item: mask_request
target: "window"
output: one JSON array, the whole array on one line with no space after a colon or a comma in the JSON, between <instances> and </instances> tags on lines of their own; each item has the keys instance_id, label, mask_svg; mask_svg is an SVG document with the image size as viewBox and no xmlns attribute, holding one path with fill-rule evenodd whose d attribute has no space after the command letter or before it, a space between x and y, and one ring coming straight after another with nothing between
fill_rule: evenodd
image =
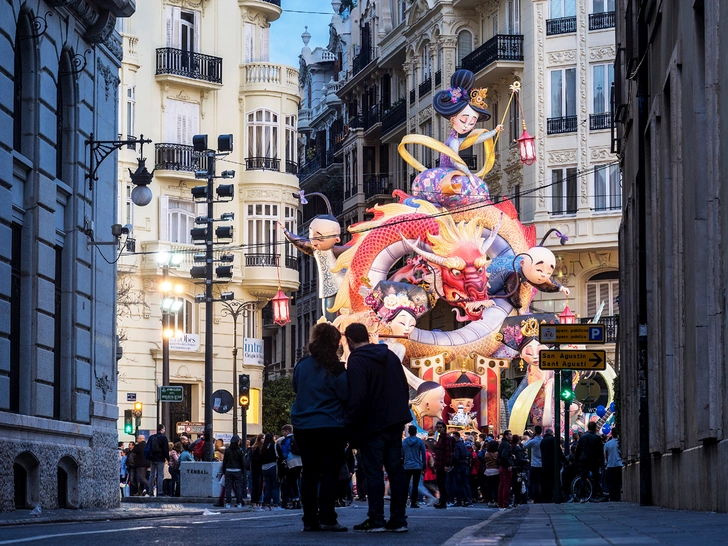
<instances>
[{"instance_id":1,"label":"window","mask_svg":"<svg viewBox=\"0 0 728 546\"><path fill-rule=\"evenodd\" d=\"M16 30L14 65L14 93L13 116L13 150L21 151L22 132L23 124L23 110L22 106L24 97L23 82L24 73L23 66L23 52L21 46L21 41L19 37L22 27L21 23L28 18L23 16L18 22L18 26Z\"/></svg>"},{"instance_id":2,"label":"window","mask_svg":"<svg viewBox=\"0 0 728 546\"><path fill-rule=\"evenodd\" d=\"M575 167L561 169L553 169L551 172L552 214L575 214L577 211L577 190L576 186L577 178L577 171Z\"/></svg>"},{"instance_id":3,"label":"window","mask_svg":"<svg viewBox=\"0 0 728 546\"><path fill-rule=\"evenodd\" d=\"M199 130L200 109L199 104L189 102L167 99L164 113L165 119L165 133L164 137L166 143L176 143L191 146L193 135L198 134Z\"/></svg>"},{"instance_id":4,"label":"window","mask_svg":"<svg viewBox=\"0 0 728 546\"><path fill-rule=\"evenodd\" d=\"M252 23L246 22L243 27L244 37L244 63L250 63L255 61L254 45L255 25Z\"/></svg>"},{"instance_id":5,"label":"window","mask_svg":"<svg viewBox=\"0 0 728 546\"><path fill-rule=\"evenodd\" d=\"M506 29L507 33L512 35L516 34L520 34L520 0L508 0L506 3Z\"/></svg>"},{"instance_id":6,"label":"window","mask_svg":"<svg viewBox=\"0 0 728 546\"><path fill-rule=\"evenodd\" d=\"M559 69L551 71L551 117L556 118L572 116L576 116L576 68L569 68L567 69Z\"/></svg>"},{"instance_id":7,"label":"window","mask_svg":"<svg viewBox=\"0 0 728 546\"><path fill-rule=\"evenodd\" d=\"M593 0L592 8L592 13L600 13L611 12L615 11L615 4L614 0Z\"/></svg>"},{"instance_id":8,"label":"window","mask_svg":"<svg viewBox=\"0 0 728 546\"><path fill-rule=\"evenodd\" d=\"M277 204L248 204L247 209L247 233L249 249L247 254L277 254L277 223L280 219Z\"/></svg>"},{"instance_id":9,"label":"window","mask_svg":"<svg viewBox=\"0 0 728 546\"><path fill-rule=\"evenodd\" d=\"M498 27L498 14L496 10L491 16L491 26L492 36L495 37L498 33L499 28Z\"/></svg>"},{"instance_id":10,"label":"window","mask_svg":"<svg viewBox=\"0 0 728 546\"><path fill-rule=\"evenodd\" d=\"M287 230L292 233L297 233L296 218L297 209L289 206L284 206L284 225ZM295 258L297 254L295 247L285 238L285 246L286 266L288 266L288 258Z\"/></svg>"},{"instance_id":11,"label":"window","mask_svg":"<svg viewBox=\"0 0 728 546\"><path fill-rule=\"evenodd\" d=\"M619 292L618 271L610 271L595 275L586 283L587 301L587 317L594 317L601 303L604 302L604 308L602 311L602 316L613 316L619 313L619 307L618 302Z\"/></svg>"},{"instance_id":12,"label":"window","mask_svg":"<svg viewBox=\"0 0 728 546\"><path fill-rule=\"evenodd\" d=\"M167 222L167 241L184 244L192 244L190 231L194 226L196 206L193 201L173 199L169 199L168 203Z\"/></svg>"},{"instance_id":13,"label":"window","mask_svg":"<svg viewBox=\"0 0 728 546\"><path fill-rule=\"evenodd\" d=\"M188 52L199 52L199 46L200 12L187 10L182 10L178 7L170 6L166 6L166 46Z\"/></svg>"},{"instance_id":14,"label":"window","mask_svg":"<svg viewBox=\"0 0 728 546\"><path fill-rule=\"evenodd\" d=\"M592 95L593 93L593 114L606 113L610 111L610 92L612 84L614 81L614 64L603 64L601 65L594 65L592 70L593 78Z\"/></svg>"},{"instance_id":15,"label":"window","mask_svg":"<svg viewBox=\"0 0 728 546\"><path fill-rule=\"evenodd\" d=\"M129 86L127 89L127 100L126 111L127 121L126 134L127 138L132 138L136 136L135 129L135 108L136 104L135 95L135 86Z\"/></svg>"},{"instance_id":16,"label":"window","mask_svg":"<svg viewBox=\"0 0 728 546\"><path fill-rule=\"evenodd\" d=\"M464 56L465 57L473 51L473 37L471 33L467 30L463 30L458 34L457 49L457 67L461 67Z\"/></svg>"},{"instance_id":17,"label":"window","mask_svg":"<svg viewBox=\"0 0 728 546\"><path fill-rule=\"evenodd\" d=\"M174 298L178 301L184 302L179 311L170 314L169 319L170 328L176 332L181 332L189 334L195 333L193 317L194 319L194 307L193 302L185 298Z\"/></svg>"},{"instance_id":18,"label":"window","mask_svg":"<svg viewBox=\"0 0 728 546\"><path fill-rule=\"evenodd\" d=\"M259 53L257 61L262 62L269 62L269 37L270 27L259 27L260 38L259 49Z\"/></svg>"},{"instance_id":19,"label":"window","mask_svg":"<svg viewBox=\"0 0 728 546\"><path fill-rule=\"evenodd\" d=\"M555 19L567 17L574 17L576 14L576 0L550 0L550 18Z\"/></svg>"},{"instance_id":20,"label":"window","mask_svg":"<svg viewBox=\"0 0 728 546\"><path fill-rule=\"evenodd\" d=\"M292 115L290 116L286 116L285 120L286 124L286 161L295 163L297 158L297 139L296 116Z\"/></svg>"},{"instance_id":21,"label":"window","mask_svg":"<svg viewBox=\"0 0 728 546\"><path fill-rule=\"evenodd\" d=\"M278 115L270 110L263 109L249 113L247 117L248 123L248 158L258 157L263 158L278 158Z\"/></svg>"},{"instance_id":22,"label":"window","mask_svg":"<svg viewBox=\"0 0 728 546\"><path fill-rule=\"evenodd\" d=\"M423 46L421 54L420 65L421 63L421 82L431 78L431 68L430 45L427 41Z\"/></svg>"},{"instance_id":23,"label":"window","mask_svg":"<svg viewBox=\"0 0 728 546\"><path fill-rule=\"evenodd\" d=\"M522 129L520 118L520 114L519 110L518 105L514 105L510 110L509 117L509 130L511 137L511 143L515 145L514 141L520 137Z\"/></svg>"},{"instance_id":24,"label":"window","mask_svg":"<svg viewBox=\"0 0 728 546\"><path fill-rule=\"evenodd\" d=\"M603 165L594 167L594 210L599 211L621 209L621 175L619 165L615 164L611 165Z\"/></svg>"},{"instance_id":25,"label":"window","mask_svg":"<svg viewBox=\"0 0 728 546\"><path fill-rule=\"evenodd\" d=\"M133 202L131 198L131 193L133 189L133 184L128 183L122 185L123 198L122 207L120 208L121 216L119 219L119 223L123 225L129 224L134 225L134 209Z\"/></svg>"}]
</instances>

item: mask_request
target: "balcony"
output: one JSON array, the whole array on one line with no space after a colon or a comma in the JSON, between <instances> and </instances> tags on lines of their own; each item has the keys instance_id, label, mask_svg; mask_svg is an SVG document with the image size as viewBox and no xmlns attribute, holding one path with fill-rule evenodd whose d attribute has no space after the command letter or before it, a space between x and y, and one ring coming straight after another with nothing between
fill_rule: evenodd
<instances>
[{"instance_id":1,"label":"balcony","mask_svg":"<svg viewBox=\"0 0 728 546\"><path fill-rule=\"evenodd\" d=\"M166 47L156 49L156 80L161 81L174 81L183 82L188 85L192 84L199 88L210 89L219 89L222 84L222 58L206 55L199 53ZM178 81L177 78L186 78Z\"/></svg>"},{"instance_id":2,"label":"balcony","mask_svg":"<svg viewBox=\"0 0 728 546\"><path fill-rule=\"evenodd\" d=\"M401 125L406 122L406 104L403 99L385 112L382 116L382 135L390 132Z\"/></svg>"},{"instance_id":3,"label":"balcony","mask_svg":"<svg viewBox=\"0 0 728 546\"><path fill-rule=\"evenodd\" d=\"M317 171L321 168L321 157L319 153L310 160L303 164L298 174L299 179L299 183L302 184L309 178Z\"/></svg>"},{"instance_id":4,"label":"balcony","mask_svg":"<svg viewBox=\"0 0 728 546\"><path fill-rule=\"evenodd\" d=\"M410 105L414 104L416 96L415 94L415 90L413 88L409 93L409 103Z\"/></svg>"},{"instance_id":5,"label":"balcony","mask_svg":"<svg viewBox=\"0 0 728 546\"><path fill-rule=\"evenodd\" d=\"M250 253L245 255L245 263L246 267L278 267L280 254L256 253Z\"/></svg>"},{"instance_id":6,"label":"balcony","mask_svg":"<svg viewBox=\"0 0 728 546\"><path fill-rule=\"evenodd\" d=\"M589 125L590 130L603 130L610 129L612 124L612 116L611 112L591 114L589 118Z\"/></svg>"},{"instance_id":7,"label":"balcony","mask_svg":"<svg viewBox=\"0 0 728 546\"><path fill-rule=\"evenodd\" d=\"M498 61L519 62L523 62L524 58L523 53L523 35L496 35L487 41L467 56L462 59L462 67L471 71L476 74L490 65Z\"/></svg>"},{"instance_id":8,"label":"balcony","mask_svg":"<svg viewBox=\"0 0 728 546\"><path fill-rule=\"evenodd\" d=\"M576 16L571 16L557 19L550 19L546 21L546 32L547 36L557 35L571 33L576 33Z\"/></svg>"},{"instance_id":9,"label":"balcony","mask_svg":"<svg viewBox=\"0 0 728 546\"><path fill-rule=\"evenodd\" d=\"M432 88L432 79L433 78L429 77L421 83L419 85L419 97L421 98L431 92Z\"/></svg>"},{"instance_id":10,"label":"balcony","mask_svg":"<svg viewBox=\"0 0 728 546\"><path fill-rule=\"evenodd\" d=\"M387 196L391 196L392 192L392 188L388 176L369 175L365 175L364 180L364 189L365 199L369 199L378 196L386 195Z\"/></svg>"},{"instance_id":11,"label":"balcony","mask_svg":"<svg viewBox=\"0 0 728 546\"><path fill-rule=\"evenodd\" d=\"M616 343L618 336L619 315L612 316L603 316L596 322L599 324L605 324L606 343ZM579 318L579 324L586 324L591 322L592 318Z\"/></svg>"},{"instance_id":12,"label":"balcony","mask_svg":"<svg viewBox=\"0 0 728 546\"><path fill-rule=\"evenodd\" d=\"M359 115L351 117L348 124L349 129L355 129L363 127L363 116Z\"/></svg>"},{"instance_id":13,"label":"balcony","mask_svg":"<svg viewBox=\"0 0 728 546\"><path fill-rule=\"evenodd\" d=\"M329 149L326 154L326 166L327 168L335 164L339 164L343 163L343 156L335 156L335 149Z\"/></svg>"},{"instance_id":14,"label":"balcony","mask_svg":"<svg viewBox=\"0 0 728 546\"><path fill-rule=\"evenodd\" d=\"M261 170L280 171L280 159L276 158L262 157L253 157L251 158L245 158L245 166L246 170Z\"/></svg>"},{"instance_id":15,"label":"balcony","mask_svg":"<svg viewBox=\"0 0 728 546\"><path fill-rule=\"evenodd\" d=\"M298 70L288 66L281 64L262 62L256 62L254 63L248 63L240 66L241 73L241 85L239 91L241 95L248 92L253 91L261 92L267 95L278 92L298 97ZM299 118L299 127L301 127L301 122Z\"/></svg>"},{"instance_id":16,"label":"balcony","mask_svg":"<svg viewBox=\"0 0 728 546\"><path fill-rule=\"evenodd\" d=\"M238 0L238 4L240 8L247 8L248 11L252 13L261 13L267 22L271 23L279 19L282 12L281 5L281 0Z\"/></svg>"},{"instance_id":17,"label":"balcony","mask_svg":"<svg viewBox=\"0 0 728 546\"><path fill-rule=\"evenodd\" d=\"M578 120L577 116L567 116L563 117L547 118L547 134L560 134L572 132L577 132Z\"/></svg>"},{"instance_id":18,"label":"balcony","mask_svg":"<svg viewBox=\"0 0 728 546\"><path fill-rule=\"evenodd\" d=\"M380 117L381 107L379 104L375 104L365 113L363 123L363 127L366 132L368 130L381 121L381 115Z\"/></svg>"},{"instance_id":19,"label":"balcony","mask_svg":"<svg viewBox=\"0 0 728 546\"><path fill-rule=\"evenodd\" d=\"M442 74L441 70L438 70L435 74L435 87L439 87L441 85L442 79Z\"/></svg>"},{"instance_id":20,"label":"balcony","mask_svg":"<svg viewBox=\"0 0 728 546\"><path fill-rule=\"evenodd\" d=\"M286 173L288 174L297 175L298 171L298 163L293 161L287 160L286 161Z\"/></svg>"},{"instance_id":21,"label":"balcony","mask_svg":"<svg viewBox=\"0 0 728 546\"><path fill-rule=\"evenodd\" d=\"M354 57L352 65L352 77L358 73L370 63L373 61L372 48L363 48L358 55Z\"/></svg>"},{"instance_id":22,"label":"balcony","mask_svg":"<svg viewBox=\"0 0 728 546\"><path fill-rule=\"evenodd\" d=\"M615 27L615 14L614 10L609 12L595 13L589 15L589 30L599 30L613 28Z\"/></svg>"},{"instance_id":23,"label":"balcony","mask_svg":"<svg viewBox=\"0 0 728 546\"><path fill-rule=\"evenodd\" d=\"M166 171L185 172L192 173L196 170L207 170L207 158L194 151L193 146L173 143L155 143L155 171ZM158 177L161 174L157 173Z\"/></svg>"}]
</instances>

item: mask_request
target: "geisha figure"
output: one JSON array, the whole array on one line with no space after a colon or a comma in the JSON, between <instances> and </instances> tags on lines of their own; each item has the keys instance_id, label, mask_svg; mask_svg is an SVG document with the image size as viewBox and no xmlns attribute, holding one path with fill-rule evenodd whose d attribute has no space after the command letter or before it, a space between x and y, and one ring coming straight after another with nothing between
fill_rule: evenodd
<instances>
[{"instance_id":1,"label":"geisha figure","mask_svg":"<svg viewBox=\"0 0 728 546\"><path fill-rule=\"evenodd\" d=\"M433 106L436 112L450 121L451 129L445 145L432 139L418 135L407 135L400 145L399 150L404 159L417 168L424 168L403 148L406 143L419 143L441 152L439 167L424 170L414 180L411 187L411 192L413 196L447 208L489 200L489 192L486 184L477 173L472 173L459 155L462 150L481 143L486 143L486 167L482 170L487 172L489 164L492 168L494 145L492 139L504 128L500 124L490 131L474 130L476 122L491 119L486 102L487 88L474 88L475 77L471 71L463 69L455 71L451 78L451 87L435 94L433 101Z\"/></svg>"}]
</instances>

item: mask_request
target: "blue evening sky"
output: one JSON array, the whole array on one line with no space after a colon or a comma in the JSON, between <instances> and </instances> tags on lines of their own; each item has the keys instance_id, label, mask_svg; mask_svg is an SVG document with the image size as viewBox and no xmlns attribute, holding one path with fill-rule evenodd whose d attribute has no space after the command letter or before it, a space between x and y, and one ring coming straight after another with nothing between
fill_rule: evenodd
<instances>
[{"instance_id":1,"label":"blue evening sky","mask_svg":"<svg viewBox=\"0 0 728 546\"><path fill-rule=\"evenodd\" d=\"M280 18L271 24L270 41L270 61L276 63L282 63L298 69L299 63L298 57L303 46L301 37L306 25L311 36L309 46L312 50L319 46L324 47L328 44L329 32L329 25L333 11L330 0L282 0L281 4L283 11Z\"/></svg>"}]
</instances>

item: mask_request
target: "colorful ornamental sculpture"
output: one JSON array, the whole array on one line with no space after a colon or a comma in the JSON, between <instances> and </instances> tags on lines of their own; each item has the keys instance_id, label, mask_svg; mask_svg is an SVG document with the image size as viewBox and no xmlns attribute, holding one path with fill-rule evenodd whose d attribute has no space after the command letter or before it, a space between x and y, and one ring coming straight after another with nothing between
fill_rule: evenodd
<instances>
[{"instance_id":1,"label":"colorful ornamental sculpture","mask_svg":"<svg viewBox=\"0 0 728 546\"><path fill-rule=\"evenodd\" d=\"M513 204L507 199L494 204L483 177L493 168L496 141L502 129L502 122L491 131L474 128L477 122L491 118L486 105L487 89L474 88L474 75L466 69L454 72L450 87L433 96L433 109L450 122L451 132L444 143L423 135L405 135L398 148L402 158L419 172L412 183L410 195L395 189L396 202L369 208L372 219L350 226L351 242L339 245L339 230L329 215L312 220L308 239L284 232L290 241L316 258L320 273L323 318L342 328L354 320L367 325L375 341L387 343L403 362L412 391L412 418L421 431L429 430L437 419L498 432L508 424L500 422L500 373L518 355L537 367L540 344L534 343L542 317L529 316L529 305L536 291L570 293L552 277L557 262L552 251L542 245L553 229L537 244L535 227L521 224ZM449 307L462 327L448 332L417 327L424 316L437 305ZM539 384L528 391L529 403L519 412L519 420L544 414L548 377L538 377ZM503 327L505 321L529 324L529 343L505 343ZM424 146L440 153L439 167L425 168L407 148L412 145ZM485 164L473 173L461 158L461 150L482 144ZM524 131L531 144L519 139L523 163L534 162L533 139ZM512 86L511 100L519 95L520 83ZM557 232L563 245L568 239Z\"/></svg>"}]
</instances>

